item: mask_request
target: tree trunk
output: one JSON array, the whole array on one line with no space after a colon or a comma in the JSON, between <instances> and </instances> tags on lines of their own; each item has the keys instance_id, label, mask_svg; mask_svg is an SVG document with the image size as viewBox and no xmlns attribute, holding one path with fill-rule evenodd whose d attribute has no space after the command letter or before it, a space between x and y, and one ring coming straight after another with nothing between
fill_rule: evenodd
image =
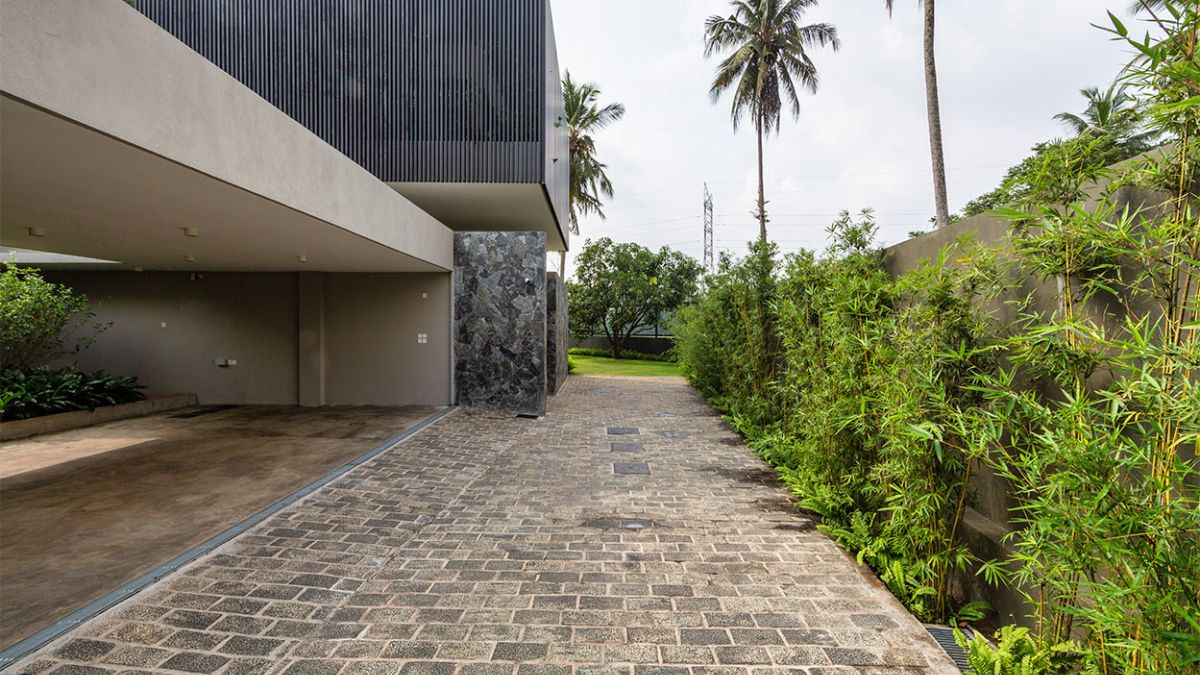
<instances>
[{"instance_id":1,"label":"tree trunk","mask_svg":"<svg viewBox=\"0 0 1200 675\"><path fill-rule=\"evenodd\" d=\"M764 171L763 134L763 120L761 110L756 117L757 145L758 176L759 180L758 185L758 216L760 227L760 240L765 243L767 239L765 204Z\"/></svg>"},{"instance_id":2,"label":"tree trunk","mask_svg":"<svg viewBox=\"0 0 1200 675\"><path fill-rule=\"evenodd\" d=\"M936 224L938 228L945 228L949 223L948 199L946 182L935 58L935 0L924 0L924 59L927 101L927 109L936 213Z\"/></svg>"}]
</instances>

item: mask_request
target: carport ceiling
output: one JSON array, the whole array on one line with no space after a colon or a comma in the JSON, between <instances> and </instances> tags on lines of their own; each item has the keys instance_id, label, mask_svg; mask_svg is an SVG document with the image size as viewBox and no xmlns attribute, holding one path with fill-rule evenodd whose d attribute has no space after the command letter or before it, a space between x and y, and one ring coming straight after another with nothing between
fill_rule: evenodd
<instances>
[{"instance_id":1,"label":"carport ceiling","mask_svg":"<svg viewBox=\"0 0 1200 675\"><path fill-rule=\"evenodd\" d=\"M120 262L97 267L155 270L386 272L427 272L444 270L330 224L9 97L0 97L0 243L9 246Z\"/></svg>"}]
</instances>

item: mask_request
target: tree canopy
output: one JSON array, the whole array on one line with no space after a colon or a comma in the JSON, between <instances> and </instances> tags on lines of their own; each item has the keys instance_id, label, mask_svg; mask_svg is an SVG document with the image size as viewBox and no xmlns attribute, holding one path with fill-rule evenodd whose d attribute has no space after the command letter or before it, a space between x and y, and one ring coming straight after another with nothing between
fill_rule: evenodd
<instances>
[{"instance_id":1,"label":"tree canopy","mask_svg":"<svg viewBox=\"0 0 1200 675\"><path fill-rule=\"evenodd\" d=\"M570 316L572 332L579 338L601 333L609 339L613 357L618 359L627 341L639 327L655 325L663 317L694 298L697 292L701 265L697 260L664 246L656 252L635 243L617 243L607 237L585 243L576 261L575 280L567 284L571 309Z\"/></svg>"}]
</instances>

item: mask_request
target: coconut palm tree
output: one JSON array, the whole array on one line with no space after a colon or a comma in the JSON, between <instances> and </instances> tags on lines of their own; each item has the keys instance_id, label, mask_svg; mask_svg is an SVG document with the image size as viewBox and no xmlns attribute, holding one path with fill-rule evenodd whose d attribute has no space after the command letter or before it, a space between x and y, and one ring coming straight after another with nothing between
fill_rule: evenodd
<instances>
[{"instance_id":1,"label":"coconut palm tree","mask_svg":"<svg viewBox=\"0 0 1200 675\"><path fill-rule=\"evenodd\" d=\"M926 89L927 115L933 176L936 218L936 225L940 228L949 224L948 194L946 185L943 141L942 137L935 55L935 0L922 0L924 4L923 28L924 70ZM893 10L894 0L885 0L885 4L890 16Z\"/></svg>"},{"instance_id":2,"label":"coconut palm tree","mask_svg":"<svg viewBox=\"0 0 1200 675\"><path fill-rule=\"evenodd\" d=\"M1063 112L1055 115L1054 119L1078 136L1089 134L1109 134L1118 135L1122 132L1127 131L1136 123L1135 99L1124 92L1126 87L1113 84L1103 93L1096 87L1085 88L1080 92L1089 103L1081 115L1068 112Z\"/></svg>"},{"instance_id":3,"label":"coconut palm tree","mask_svg":"<svg viewBox=\"0 0 1200 675\"><path fill-rule=\"evenodd\" d=\"M798 92L803 89L815 94L819 83L818 72L807 51L816 46L828 46L836 51L840 45L835 27L826 23L801 25L805 12L818 4L818 0L733 0L730 16L713 15L705 23L705 57L730 52L719 64L710 89L710 95L715 103L726 90L733 90L732 121L736 132L744 116L752 118L757 135L758 165L758 200L756 216L760 225L760 239L766 241L766 222L763 158L763 138L772 130L779 130L785 98L793 118L798 118L800 111Z\"/></svg>"},{"instance_id":4,"label":"coconut palm tree","mask_svg":"<svg viewBox=\"0 0 1200 675\"><path fill-rule=\"evenodd\" d=\"M601 107L598 102L602 92L594 82L576 83L567 71L562 82L566 123L568 128L569 160L569 208L570 228L573 233L578 233L579 218L583 215L592 214L605 218L602 208L603 199L613 197L614 193L612 184L606 174L606 165L598 160L593 133L621 119L625 113L625 107L619 103L611 103Z\"/></svg>"},{"instance_id":5,"label":"coconut palm tree","mask_svg":"<svg viewBox=\"0 0 1200 675\"><path fill-rule=\"evenodd\" d=\"M1142 120L1138 110L1135 98L1126 93L1126 86L1115 84L1102 92L1095 86L1080 91L1089 104L1081 114L1066 112L1058 113L1053 117L1078 137L1086 136L1094 138L1108 137L1114 145L1122 150L1120 157L1133 156L1153 148L1159 136L1151 131L1145 131L1141 125Z\"/></svg>"}]
</instances>

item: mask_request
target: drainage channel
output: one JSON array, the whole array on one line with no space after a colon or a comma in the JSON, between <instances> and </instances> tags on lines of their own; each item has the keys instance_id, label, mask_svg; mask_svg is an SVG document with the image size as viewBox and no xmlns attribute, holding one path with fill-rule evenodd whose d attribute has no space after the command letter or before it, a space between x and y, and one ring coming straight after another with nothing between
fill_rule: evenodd
<instances>
[{"instance_id":1,"label":"drainage channel","mask_svg":"<svg viewBox=\"0 0 1200 675\"><path fill-rule=\"evenodd\" d=\"M424 429L457 409L454 405L435 413L377 446L339 466L329 473L265 507L251 516L197 545L188 549L148 572L126 583L0 652L0 670L4 670L16 662L88 620L98 615L193 561L242 534L294 503L323 487Z\"/></svg>"}]
</instances>

